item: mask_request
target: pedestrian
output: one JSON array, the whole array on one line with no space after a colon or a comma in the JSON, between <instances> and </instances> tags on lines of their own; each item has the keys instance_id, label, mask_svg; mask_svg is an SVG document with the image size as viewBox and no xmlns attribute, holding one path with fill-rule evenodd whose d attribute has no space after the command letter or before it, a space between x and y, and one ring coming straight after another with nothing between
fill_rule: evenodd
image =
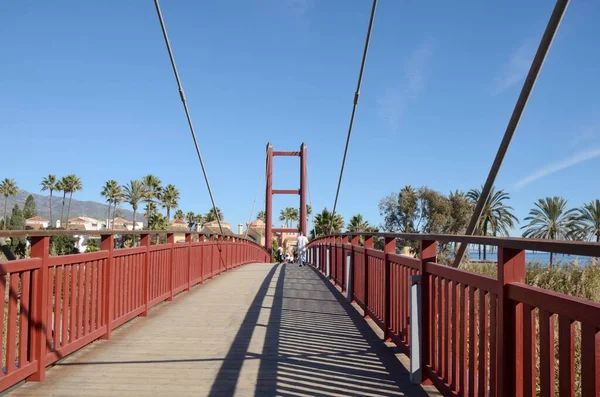
<instances>
[{"instance_id":1,"label":"pedestrian","mask_svg":"<svg viewBox=\"0 0 600 397\"><path fill-rule=\"evenodd\" d=\"M298 238L297 244L298 254L298 262L300 267L302 267L303 266L306 259L306 253L308 241L308 240L300 231Z\"/></svg>"},{"instance_id":2,"label":"pedestrian","mask_svg":"<svg viewBox=\"0 0 600 397\"><path fill-rule=\"evenodd\" d=\"M283 249L282 247L278 247L276 252L277 260L278 263L283 263L284 259L283 254Z\"/></svg>"}]
</instances>

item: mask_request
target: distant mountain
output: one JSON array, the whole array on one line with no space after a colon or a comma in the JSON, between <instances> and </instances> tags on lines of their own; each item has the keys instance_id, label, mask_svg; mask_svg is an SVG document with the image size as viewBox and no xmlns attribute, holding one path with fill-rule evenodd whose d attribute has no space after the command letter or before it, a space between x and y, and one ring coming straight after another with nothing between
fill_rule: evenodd
<instances>
[{"instance_id":1,"label":"distant mountain","mask_svg":"<svg viewBox=\"0 0 600 397\"><path fill-rule=\"evenodd\" d=\"M108 205L102 203L91 201L80 201L73 198L69 217L72 218L80 216L84 216L94 218L101 220L105 220L108 215ZM49 196L46 196L28 192L24 190L20 190L17 196L9 197L8 200L7 212L9 216L12 209L16 202L22 210L28 194L32 194L36 203L37 215L49 219L50 215L49 206ZM62 203L62 192L59 196L53 195L52 199L53 217L53 222L60 218ZM122 213L124 218L131 221L133 218L133 212L124 208L118 208ZM4 197L0 197L0 217L3 216ZM66 218L68 204L68 195L65 200L65 206L64 210ZM139 213L136 216L136 221L143 221L143 215Z\"/></svg>"}]
</instances>

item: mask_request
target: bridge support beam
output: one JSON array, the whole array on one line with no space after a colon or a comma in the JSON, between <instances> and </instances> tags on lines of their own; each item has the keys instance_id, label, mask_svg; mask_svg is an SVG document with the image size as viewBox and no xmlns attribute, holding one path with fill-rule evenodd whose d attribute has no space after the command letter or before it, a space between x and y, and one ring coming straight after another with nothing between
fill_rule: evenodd
<instances>
[{"instance_id":1,"label":"bridge support beam","mask_svg":"<svg viewBox=\"0 0 600 397\"><path fill-rule=\"evenodd\" d=\"M306 194L307 196L307 147L303 142L299 152L288 152L274 151L272 145L268 142L266 150L266 175L265 220L265 248L271 254L273 233L282 231L282 229L273 229L272 198L274 194L297 194L300 196L299 220L299 230L303 235L307 236L307 221L308 219ZM273 156L294 156L300 158L300 188L296 190L292 189L273 189ZM293 232L297 230L289 230Z\"/></svg>"}]
</instances>

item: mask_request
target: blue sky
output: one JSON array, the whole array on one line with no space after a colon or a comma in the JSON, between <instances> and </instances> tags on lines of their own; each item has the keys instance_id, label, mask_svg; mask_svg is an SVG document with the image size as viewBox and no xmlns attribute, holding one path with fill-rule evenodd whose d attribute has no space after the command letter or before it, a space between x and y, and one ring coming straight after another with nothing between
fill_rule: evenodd
<instances>
[{"instance_id":1,"label":"blue sky","mask_svg":"<svg viewBox=\"0 0 600 397\"><path fill-rule=\"evenodd\" d=\"M206 212L210 205L170 67L152 1L42 2L9 0L0 4L0 137L19 143L3 147L0 178L13 177L24 190L38 191L41 178L49 173L81 175L84 186L77 199L102 201L99 193L105 180L116 179L123 183L151 172L181 189L181 209ZM278 150L295 150L305 141L309 151L309 179L313 208L332 207L371 1L311 0L257 0L253 1L163 1L162 8L218 206L233 224L247 221L264 167L265 144L270 140ZM416 2L381 0L379 5L338 209L346 219L359 211L372 223L379 224L378 201L406 184L429 186L442 192L479 186L484 181L554 2ZM574 207L600 196L597 172L600 165L600 52L596 50L600 29L600 3L590 0L571 3L496 183L510 192L517 215L522 219L538 197L564 195ZM297 160L277 158L274 185L278 188L298 187ZM298 204L292 195L274 199L275 210ZM264 193L261 186L255 208L264 207Z\"/></svg>"}]
</instances>

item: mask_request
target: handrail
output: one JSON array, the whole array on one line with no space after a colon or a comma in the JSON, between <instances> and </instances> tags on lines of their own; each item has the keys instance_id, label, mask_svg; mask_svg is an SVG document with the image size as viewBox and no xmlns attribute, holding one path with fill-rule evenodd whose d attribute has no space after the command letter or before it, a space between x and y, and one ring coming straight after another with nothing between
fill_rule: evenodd
<instances>
[{"instance_id":1,"label":"handrail","mask_svg":"<svg viewBox=\"0 0 600 397\"><path fill-rule=\"evenodd\" d=\"M451 242L455 242L479 245L486 245L521 250L526 250L588 256L600 257L600 243L579 241L551 240L533 239L527 238L476 236L459 235L435 234L401 233L393 233L379 232L375 233L359 232L350 232L323 236L312 241L319 241L323 239L358 236L369 237L395 238L408 240L425 241L436 241L446 243Z\"/></svg>"},{"instance_id":2,"label":"handrail","mask_svg":"<svg viewBox=\"0 0 600 397\"><path fill-rule=\"evenodd\" d=\"M168 230L118 230L104 229L102 230L10 230L0 231L0 237L19 237L72 236L87 235L94 236L125 235L152 235L175 234L188 234L196 236L215 236L229 238L233 238L241 240L245 240L258 245L255 241L250 238L242 236L217 233L196 232L187 230L176 230L172 229Z\"/></svg>"}]
</instances>

